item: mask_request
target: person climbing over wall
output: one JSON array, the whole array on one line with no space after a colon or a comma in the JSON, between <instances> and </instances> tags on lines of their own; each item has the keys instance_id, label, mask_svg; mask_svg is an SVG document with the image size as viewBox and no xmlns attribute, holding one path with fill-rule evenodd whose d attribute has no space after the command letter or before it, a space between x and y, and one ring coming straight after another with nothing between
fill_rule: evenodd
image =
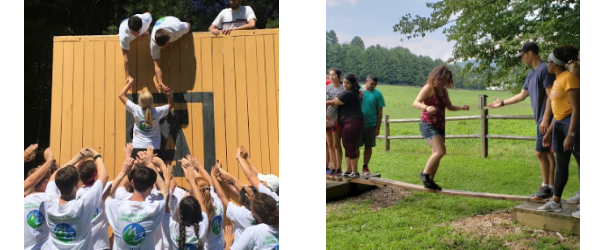
<instances>
[{"instance_id":1,"label":"person climbing over wall","mask_svg":"<svg viewBox=\"0 0 600 250\"><path fill-rule=\"evenodd\" d=\"M178 40L184 35L191 32L191 25L186 22L181 22L178 18L171 16L166 16L157 20L152 30L150 41L150 48L159 89L162 90L165 86L162 77L162 71L160 67L161 49L168 48L172 46Z\"/></svg>"},{"instance_id":2,"label":"person climbing over wall","mask_svg":"<svg viewBox=\"0 0 600 250\"><path fill-rule=\"evenodd\" d=\"M133 151L131 157L135 157L139 151L143 151L150 146L154 147L154 152L161 155L161 136L159 128L159 121L168 115L169 111L173 109L174 105L170 88L165 86L161 89L162 93L167 97L168 104L156 107L153 107L153 98L152 93L144 89L139 95L138 104L136 104L127 98L126 95L127 91L132 87L133 81L128 81L119 94L118 97L126 107L127 111L131 113L134 118L133 137L132 142L134 150Z\"/></svg>"},{"instance_id":3,"label":"person climbing over wall","mask_svg":"<svg viewBox=\"0 0 600 250\"><path fill-rule=\"evenodd\" d=\"M126 79L125 78L126 83L133 79L129 71L129 58L130 42L141 36L149 36L148 29L152 21L152 17L150 12L146 12L142 14L136 14L122 21L119 27L119 39L123 54Z\"/></svg>"}]
</instances>

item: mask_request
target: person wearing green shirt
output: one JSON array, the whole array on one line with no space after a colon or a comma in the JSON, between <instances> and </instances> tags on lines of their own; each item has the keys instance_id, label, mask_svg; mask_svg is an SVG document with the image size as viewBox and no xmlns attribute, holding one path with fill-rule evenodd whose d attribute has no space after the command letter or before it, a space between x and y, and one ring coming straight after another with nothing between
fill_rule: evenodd
<instances>
[{"instance_id":1,"label":"person wearing green shirt","mask_svg":"<svg viewBox=\"0 0 600 250\"><path fill-rule=\"evenodd\" d=\"M362 100L361 108L365 119L365 129L363 133L359 138L357 150L360 156L360 147L364 146L363 170L362 168L363 175L369 175L370 173L368 166L372 153L372 148L376 146L375 142L376 136L380 135L380 127L382 119L382 112L385 102L382 94L379 90L375 89L379 79L373 74L369 74L363 87L364 93Z\"/></svg>"}]
</instances>

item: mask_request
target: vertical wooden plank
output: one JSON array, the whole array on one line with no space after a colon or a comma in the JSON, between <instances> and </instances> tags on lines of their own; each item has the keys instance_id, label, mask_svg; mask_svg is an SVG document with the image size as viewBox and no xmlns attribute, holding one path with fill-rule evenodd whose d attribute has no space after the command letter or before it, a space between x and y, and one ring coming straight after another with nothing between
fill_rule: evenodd
<instances>
[{"instance_id":1,"label":"vertical wooden plank","mask_svg":"<svg viewBox=\"0 0 600 250\"><path fill-rule=\"evenodd\" d=\"M117 79L115 76L115 59L116 49L118 45L118 41L106 41L105 76L105 126L104 124L105 132L105 141L104 146L105 150L103 156L106 167L109 173L110 180L111 178L112 180L121 169L121 164L115 164L115 155L121 151L115 144L115 100L117 97L115 90Z\"/></svg>"},{"instance_id":2,"label":"vertical wooden plank","mask_svg":"<svg viewBox=\"0 0 600 250\"><path fill-rule=\"evenodd\" d=\"M200 46L196 45L196 50L201 51L201 58L196 55L196 59L199 65L201 65L201 71L197 70L196 75L197 79L200 73L202 77L202 87L201 91L209 92L213 92L213 87L212 80L213 70L212 66L217 60L213 60L212 45L212 41L216 40L218 39L204 38L197 38L201 42ZM222 62L221 58L219 58L219 62ZM200 81L196 81L197 84Z\"/></svg>"},{"instance_id":3,"label":"vertical wooden plank","mask_svg":"<svg viewBox=\"0 0 600 250\"><path fill-rule=\"evenodd\" d=\"M187 145L190 154L194 149L193 141L196 140L195 135L192 130L193 126L200 126L193 122L193 114L194 109L202 105L194 105L192 102L192 95L188 92L194 88L194 76L192 75L196 68L194 61L195 59L194 45L190 35L186 35L180 39L177 47L179 47L179 57L180 93L183 93L185 99L185 103L180 104L181 126L183 134L178 139L177 147L179 151L183 151L184 146ZM189 187L189 185L183 176L180 178L184 187ZM196 154L200 159L204 159L203 154ZM181 157L185 157L188 152L182 152Z\"/></svg>"},{"instance_id":4,"label":"vertical wooden plank","mask_svg":"<svg viewBox=\"0 0 600 250\"><path fill-rule=\"evenodd\" d=\"M203 113L203 103L195 103L188 109L190 112L190 126L192 130L192 136L193 140L188 139L188 144L192 145L190 149L193 155L202 157L202 161L205 162L206 158L204 154L204 144ZM202 92L204 87L203 76L203 67L205 66L202 62L202 53L201 38L192 38L193 45L192 50L193 54L193 58L191 58L195 63L190 66L192 77L193 75L191 92L194 92L192 99L200 98L201 94L196 92ZM210 85L212 89L212 82L207 82L206 85ZM210 50L208 52L210 56ZM210 40L208 39L210 45Z\"/></svg>"},{"instance_id":5,"label":"vertical wooden plank","mask_svg":"<svg viewBox=\"0 0 600 250\"><path fill-rule=\"evenodd\" d=\"M136 41L137 39L131 42L130 43L130 49L128 53L129 65L129 72L132 78L136 79L135 80L132 90L132 93L137 93L140 85L138 77L138 70L139 58L138 60L139 55L138 51L144 47L143 45L139 44L139 41ZM123 76L123 83L124 85L125 76ZM138 47L142 47L140 48L138 49Z\"/></svg>"},{"instance_id":6,"label":"vertical wooden plank","mask_svg":"<svg viewBox=\"0 0 600 250\"><path fill-rule=\"evenodd\" d=\"M74 46L73 42L66 42L64 47L63 82L63 92L62 99L63 97L62 108L62 130L61 137L60 162L65 163L72 158L72 151L71 147L72 137L72 118L73 100L72 96L73 80L73 60Z\"/></svg>"},{"instance_id":7,"label":"vertical wooden plank","mask_svg":"<svg viewBox=\"0 0 600 250\"><path fill-rule=\"evenodd\" d=\"M269 143L268 120L267 94L266 83L266 73L265 50L264 36L261 35L256 36L257 48L257 62L258 84L257 84L259 108L259 115L261 144L260 151L262 160L261 163L261 168L259 169L262 173L266 173L270 171L270 156Z\"/></svg>"},{"instance_id":8,"label":"vertical wooden plank","mask_svg":"<svg viewBox=\"0 0 600 250\"><path fill-rule=\"evenodd\" d=\"M265 38L266 73L267 81L268 116L269 134L270 165L269 166L271 175L272 174L278 175L278 167L279 163L278 152L279 148L278 139L278 119L276 107L277 106L276 95L275 69L274 48L273 35L266 35Z\"/></svg>"},{"instance_id":9,"label":"vertical wooden plank","mask_svg":"<svg viewBox=\"0 0 600 250\"><path fill-rule=\"evenodd\" d=\"M137 45L137 51L135 51L137 60L136 74L137 76L135 84L137 85L137 91L143 90L144 88L151 92L156 92L156 88L154 86L151 82L152 73L148 72L149 67L148 66L152 64L149 47L149 40L144 37L137 37L134 41Z\"/></svg>"},{"instance_id":10,"label":"vertical wooden plank","mask_svg":"<svg viewBox=\"0 0 600 250\"><path fill-rule=\"evenodd\" d=\"M236 103L237 99L236 92L234 45L233 37L229 36L225 36L223 39L223 50L224 72L225 110L225 122L226 140L227 156L229 165L228 166L228 170L231 175L243 182L247 183L246 178L240 178L237 161L236 161L235 157L238 145L237 136L237 114Z\"/></svg>"},{"instance_id":11,"label":"vertical wooden plank","mask_svg":"<svg viewBox=\"0 0 600 250\"><path fill-rule=\"evenodd\" d=\"M95 59L94 47L94 43L90 41L84 41L84 49L85 53L84 60L84 79L83 84L84 94L83 92L84 100L83 107L84 111L83 118L83 147L92 147L93 143L94 133L94 100L93 102L94 94L94 77L95 73L94 69Z\"/></svg>"},{"instance_id":12,"label":"vertical wooden plank","mask_svg":"<svg viewBox=\"0 0 600 250\"><path fill-rule=\"evenodd\" d=\"M73 124L72 139L71 144L72 150L77 150L82 148L82 144L83 130L82 126L83 124L83 101L84 103L83 94L83 73L84 51L83 42L74 42L74 53L73 76L74 74L73 83Z\"/></svg>"},{"instance_id":13,"label":"vertical wooden plank","mask_svg":"<svg viewBox=\"0 0 600 250\"><path fill-rule=\"evenodd\" d=\"M52 149L56 159L59 161L59 165L63 163L60 159L61 148L62 112L62 100L63 78L64 42L56 42L55 40L53 50L52 83L51 116L50 146Z\"/></svg>"},{"instance_id":14,"label":"vertical wooden plank","mask_svg":"<svg viewBox=\"0 0 600 250\"><path fill-rule=\"evenodd\" d=\"M104 121L105 119L104 114L105 78L104 79L105 65L105 46L104 41L94 41L95 66L94 69L95 72L94 79L94 137L93 148L101 154L104 155L104 136L105 138Z\"/></svg>"},{"instance_id":15,"label":"vertical wooden plank","mask_svg":"<svg viewBox=\"0 0 600 250\"><path fill-rule=\"evenodd\" d=\"M390 141L389 137L390 133L389 115L386 114L385 117L384 124L385 132L384 136L385 142L385 151L388 152L390 148Z\"/></svg>"},{"instance_id":16,"label":"vertical wooden plank","mask_svg":"<svg viewBox=\"0 0 600 250\"><path fill-rule=\"evenodd\" d=\"M262 173L262 163L261 144L260 127L259 104L258 95L259 97L259 88L258 75L256 39L255 36L245 36L246 56L246 61L247 97L248 115L249 137L250 142L247 146L247 150L251 155L253 162Z\"/></svg>"},{"instance_id":17,"label":"vertical wooden plank","mask_svg":"<svg viewBox=\"0 0 600 250\"><path fill-rule=\"evenodd\" d=\"M181 67L180 62L180 45L181 41L178 41L178 44L165 50L163 50L163 54L168 54L168 67L164 71L169 71L169 80L168 85L174 93L181 93L185 90L182 88L180 72ZM174 163L175 165L177 160L181 159L181 151L176 149L181 149L182 147L180 138L172 138L172 148L176 153L174 156ZM179 117L178 118L178 122L182 121L180 116L183 104L176 102L174 108ZM177 184L182 186L184 185L184 181L182 177L176 177ZM183 135L178 135L179 137Z\"/></svg>"},{"instance_id":18,"label":"vertical wooden plank","mask_svg":"<svg viewBox=\"0 0 600 250\"><path fill-rule=\"evenodd\" d=\"M115 132L114 130L115 138L115 165L118 170L125 159L125 156L121 149L126 146L126 130L127 132L126 123L126 109L124 104L120 101L116 95L123 89L124 85L125 74L124 67L124 60L122 54L122 50L118 42L110 46L115 46L115 54L114 58L115 70L115 75L116 79L115 84L115 97L112 101L115 107Z\"/></svg>"},{"instance_id":19,"label":"vertical wooden plank","mask_svg":"<svg viewBox=\"0 0 600 250\"><path fill-rule=\"evenodd\" d=\"M210 38L212 42L212 62L207 62L212 64L212 78L214 98L214 113L215 135L215 146L216 158L221 160L226 170L230 169L229 165L235 164L235 162L228 163L227 155L225 125L225 107L224 82L223 41L223 37L216 37L214 38ZM205 65L206 59L203 59L203 68Z\"/></svg>"},{"instance_id":20,"label":"vertical wooden plank","mask_svg":"<svg viewBox=\"0 0 600 250\"><path fill-rule=\"evenodd\" d=\"M277 111L277 115L279 115L279 31L277 28L277 32L274 37L274 43L275 49L274 47L275 59L275 65L276 81L276 85L277 93L276 91ZM279 119L277 119L277 123L279 126Z\"/></svg>"},{"instance_id":21,"label":"vertical wooden plank","mask_svg":"<svg viewBox=\"0 0 600 250\"><path fill-rule=\"evenodd\" d=\"M248 108L248 100L246 70L246 61L245 38L241 36L234 38L235 70L236 84L237 122L237 126L238 142L236 146L243 145L247 148L249 147ZM240 173L238 178L245 179L245 174Z\"/></svg>"}]
</instances>

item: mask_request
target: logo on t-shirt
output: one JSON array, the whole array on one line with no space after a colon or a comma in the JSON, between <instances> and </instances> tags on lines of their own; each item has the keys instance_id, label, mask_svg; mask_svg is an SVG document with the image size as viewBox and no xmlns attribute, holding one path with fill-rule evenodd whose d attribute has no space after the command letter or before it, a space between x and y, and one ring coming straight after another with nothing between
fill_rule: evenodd
<instances>
[{"instance_id":1,"label":"logo on t-shirt","mask_svg":"<svg viewBox=\"0 0 600 250\"><path fill-rule=\"evenodd\" d=\"M184 250L197 250L197 247L191 244L185 244L184 246Z\"/></svg>"},{"instance_id":2,"label":"logo on t-shirt","mask_svg":"<svg viewBox=\"0 0 600 250\"><path fill-rule=\"evenodd\" d=\"M123 240L129 245L132 246L136 246L141 244L144 240L146 236L144 228L140 225L136 223L131 223L124 228L122 235Z\"/></svg>"},{"instance_id":3,"label":"logo on t-shirt","mask_svg":"<svg viewBox=\"0 0 600 250\"><path fill-rule=\"evenodd\" d=\"M65 223L62 223L55 226L54 230L54 234L57 239L62 242L67 243L68 243L76 239L76 232L74 228L70 225Z\"/></svg>"},{"instance_id":4,"label":"logo on t-shirt","mask_svg":"<svg viewBox=\"0 0 600 250\"><path fill-rule=\"evenodd\" d=\"M31 228L36 229L40 228L43 223L45 223L45 219L42 213L41 213L37 210L33 210L27 214L27 223Z\"/></svg>"},{"instance_id":5,"label":"logo on t-shirt","mask_svg":"<svg viewBox=\"0 0 600 250\"><path fill-rule=\"evenodd\" d=\"M93 216L93 220L96 219L99 213L99 208L97 207Z\"/></svg>"},{"instance_id":6,"label":"logo on t-shirt","mask_svg":"<svg viewBox=\"0 0 600 250\"><path fill-rule=\"evenodd\" d=\"M165 19L165 17L161 17L163 18L158 19L155 24L155 26L157 26L161 24Z\"/></svg>"},{"instance_id":7,"label":"logo on t-shirt","mask_svg":"<svg viewBox=\"0 0 600 250\"><path fill-rule=\"evenodd\" d=\"M148 125L144 119L143 119L139 122L138 127L141 131L148 132L150 131L151 127L149 126Z\"/></svg>"},{"instance_id":8,"label":"logo on t-shirt","mask_svg":"<svg viewBox=\"0 0 600 250\"><path fill-rule=\"evenodd\" d=\"M212 231L215 235L219 235L221 233L222 227L222 216L220 215L215 217L214 217L212 221Z\"/></svg>"}]
</instances>

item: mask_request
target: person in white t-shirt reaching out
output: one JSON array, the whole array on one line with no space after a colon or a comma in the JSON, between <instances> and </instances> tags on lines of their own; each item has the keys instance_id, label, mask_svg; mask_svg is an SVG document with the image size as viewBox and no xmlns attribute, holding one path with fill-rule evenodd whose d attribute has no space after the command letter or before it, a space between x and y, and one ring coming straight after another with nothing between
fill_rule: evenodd
<instances>
[{"instance_id":1,"label":"person in white t-shirt reaching out","mask_svg":"<svg viewBox=\"0 0 600 250\"><path fill-rule=\"evenodd\" d=\"M43 203L46 199L45 191L51 175L52 175L51 166L54 163L51 148L47 148L44 153L46 161L42 166L32 169L28 173L28 178L32 177L33 186L30 194L24 197L24 249L31 250L35 250L40 249L43 244L47 241L49 231L45 219L46 217ZM39 178L34 176L40 176Z\"/></svg>"},{"instance_id":2,"label":"person in white t-shirt reaching out","mask_svg":"<svg viewBox=\"0 0 600 250\"><path fill-rule=\"evenodd\" d=\"M162 235L156 235L157 228L161 226L161 222L165 212L168 199L168 189L164 181L170 181L170 172L163 164L162 169L165 179L157 178L158 174L152 162L153 152L152 147L148 147L147 152L142 151L138 152L139 160L131 173L132 178L131 183L134 188L134 193L130 196L122 196L116 195L116 198L106 200L106 212L109 222L114 234L114 238L113 249L128 249L132 248L143 249L150 249L154 248L154 237L162 237ZM124 165L123 169L117 178L124 178L129 170L131 164ZM160 194L151 194L154 183L159 188ZM133 162L131 158L126 160Z\"/></svg>"},{"instance_id":3,"label":"person in white t-shirt reaching out","mask_svg":"<svg viewBox=\"0 0 600 250\"><path fill-rule=\"evenodd\" d=\"M257 168L253 163L249 155L243 146L240 146L237 151L236 158L240 164L242 169L249 181L260 193L264 193L269 195L274 198L277 203L279 202L278 192L279 182L278 177L272 174L264 175L259 172ZM246 161L249 165L251 166L246 165Z\"/></svg>"},{"instance_id":4,"label":"person in white t-shirt reaching out","mask_svg":"<svg viewBox=\"0 0 600 250\"><path fill-rule=\"evenodd\" d=\"M127 111L133 115L134 119L133 137L132 144L134 149L132 153L131 157L135 157L139 151L142 151L151 146L153 147L155 153L160 153L161 137L159 126L160 126L160 120L168 115L170 110L175 106L172 97L172 93L169 87L164 86L162 89L163 94L167 97L168 104L156 107L153 107L153 97L151 92L144 90L139 94L138 105L128 99L126 96L127 91L131 88L133 81L131 81L126 83L126 84L119 94L118 97L126 107Z\"/></svg>"},{"instance_id":5,"label":"person in white t-shirt reaching out","mask_svg":"<svg viewBox=\"0 0 600 250\"><path fill-rule=\"evenodd\" d=\"M230 34L231 31L236 30L250 30L255 29L256 16L254 12L250 6L241 6L243 0L229 0L229 4L230 8L224 9L220 12L209 28L210 32L217 36L219 35L219 33L226 35ZM223 30L220 33L219 30Z\"/></svg>"},{"instance_id":6,"label":"person in white t-shirt reaching out","mask_svg":"<svg viewBox=\"0 0 600 250\"><path fill-rule=\"evenodd\" d=\"M151 55L153 60L155 72L159 88L163 89L165 85L162 78L162 71L160 67L161 49L170 47L184 35L191 32L191 25L186 22L181 22L178 18L171 16L166 16L157 20L151 32L150 45Z\"/></svg>"},{"instance_id":7,"label":"person in white t-shirt reaching out","mask_svg":"<svg viewBox=\"0 0 600 250\"><path fill-rule=\"evenodd\" d=\"M103 188L108 180L108 174L103 162L100 154L94 150L89 148L85 148L80 150L79 154L70 161L66 166L62 167L52 175L45 191L47 197L44 206L47 216L47 222L50 232L50 236L47 242L43 245L42 249L92 249L91 226L91 222L95 211L102 196ZM85 194L79 197L76 196L77 192L82 185L76 167L70 164L80 161L77 159L85 159L92 156L97 167L97 179Z\"/></svg>"},{"instance_id":8,"label":"person in white t-shirt reaching out","mask_svg":"<svg viewBox=\"0 0 600 250\"><path fill-rule=\"evenodd\" d=\"M129 69L129 59L128 59L131 41L135 40L138 36L149 36L148 29L152 21L152 17L150 12L146 12L142 14L136 14L122 21L119 27L119 35L118 33L121 48L123 53L125 74L126 76L126 83L133 79L130 74Z\"/></svg>"}]
</instances>

